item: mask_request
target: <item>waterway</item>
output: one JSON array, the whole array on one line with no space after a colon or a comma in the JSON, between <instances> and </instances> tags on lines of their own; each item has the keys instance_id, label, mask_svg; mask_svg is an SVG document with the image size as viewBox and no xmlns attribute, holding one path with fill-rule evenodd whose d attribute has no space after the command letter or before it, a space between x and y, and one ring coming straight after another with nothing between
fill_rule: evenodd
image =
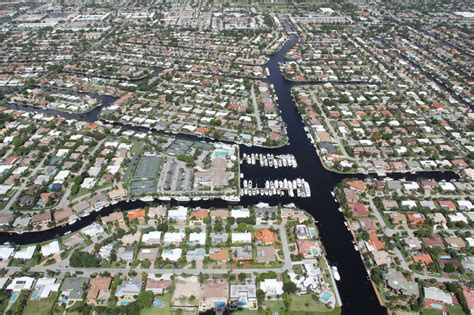
<instances>
[{"instance_id":1,"label":"waterway","mask_svg":"<svg viewBox=\"0 0 474 315\"><path fill-rule=\"evenodd\" d=\"M281 168L277 169L263 168L246 164L241 165L241 172L248 178L262 186L265 180L284 178L293 179L300 177L309 182L312 194L311 198L267 197L260 196L252 197L247 196L241 197L240 205L247 206L263 201L272 205L283 204L294 202L298 207L306 210L316 219L321 238L326 250L329 263L338 267L342 279L337 284L343 302L342 309L343 314L386 314L386 310L379 303L359 254L353 247L351 234L344 225L344 217L338 210L339 205L335 201L331 194L335 185L345 178L354 177L363 179L370 175L343 175L327 171L322 165L313 146L307 137L301 117L298 112L291 94L291 89L294 84L283 77L279 69L278 63L284 61L284 54L299 40L293 35L277 54L272 56L267 65L270 72L269 82L274 85L282 117L287 126L289 145L276 149L268 149L244 146L240 146L241 153L265 153L280 154L291 153L297 158L298 168ZM7 242L18 244L27 244L36 243L57 238L67 232L76 231L94 222L99 215L106 215L117 209L124 211L144 207L147 203L139 201L125 201L106 207L99 212L95 212L71 225L64 226L41 232L26 232L22 234L8 233L0 233L0 243ZM406 178L412 180L420 177L451 180L458 177L453 173L429 173L417 174L390 174L391 178ZM190 207L226 207L230 204L222 200L211 200L179 203ZM69 115L60 112L56 114L70 118L88 121L96 121L101 108L84 115ZM111 101L106 99L104 106ZM177 201L172 201L171 204L176 205ZM28 109L22 106L17 108Z\"/></svg>"}]
</instances>

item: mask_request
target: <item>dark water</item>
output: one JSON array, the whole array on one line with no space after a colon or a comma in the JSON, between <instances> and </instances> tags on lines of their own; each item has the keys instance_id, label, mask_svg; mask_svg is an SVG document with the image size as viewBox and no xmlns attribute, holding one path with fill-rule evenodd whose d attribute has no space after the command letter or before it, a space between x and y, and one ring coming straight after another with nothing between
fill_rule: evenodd
<instances>
[{"instance_id":1,"label":"dark water","mask_svg":"<svg viewBox=\"0 0 474 315\"><path fill-rule=\"evenodd\" d=\"M265 180L283 178L294 179L298 177L306 179L311 187L312 197L306 199L283 197L242 197L240 205L247 206L263 201L272 205L285 204L293 202L299 207L306 210L313 215L319 228L322 241L326 249L328 261L337 266L342 279L338 283L338 287L343 303L342 309L344 314L386 314L386 309L380 306L361 259L358 252L353 249L352 236L344 224L344 217L338 210L338 206L331 194L333 187L343 179L348 177L367 178L367 175L343 175L325 171L317 155L304 130L304 126L295 106L290 92L293 84L282 77L278 67L278 62L284 61L284 54L298 41L294 35L278 53L271 58L267 65L270 71L269 81L274 84L282 117L287 126L287 130L290 144L279 149L268 149L240 146L241 153L269 153L276 154L291 153L296 157L298 164L298 169L284 168L275 169L258 167L245 164L241 165L241 169L246 178L258 183L261 187ZM117 209L124 211L144 207L147 203L140 201L123 202L107 207L84 218L74 224L56 228L47 231L21 234L0 233L0 242L8 241L17 244L31 244L53 239L70 231L76 231L94 222L99 215L106 215ZM411 180L421 177L448 180L458 178L454 173L432 173L428 172L416 175L410 174L390 174L391 178L406 178ZM230 204L221 200L179 203L184 206L209 208L214 207L226 207ZM89 115L73 118L90 121L97 117L98 111ZM172 205L178 204L173 200Z\"/></svg>"}]
</instances>

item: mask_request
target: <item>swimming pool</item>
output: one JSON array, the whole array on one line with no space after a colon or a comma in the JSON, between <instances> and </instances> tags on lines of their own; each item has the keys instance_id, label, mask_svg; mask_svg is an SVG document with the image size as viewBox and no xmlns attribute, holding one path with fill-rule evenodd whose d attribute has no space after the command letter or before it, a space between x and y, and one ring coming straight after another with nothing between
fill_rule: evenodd
<instances>
[{"instance_id":1,"label":"swimming pool","mask_svg":"<svg viewBox=\"0 0 474 315\"><path fill-rule=\"evenodd\" d=\"M432 309L441 310L443 309L443 305L435 303L431 303L430 305Z\"/></svg>"},{"instance_id":2,"label":"swimming pool","mask_svg":"<svg viewBox=\"0 0 474 315\"><path fill-rule=\"evenodd\" d=\"M125 306L129 304L131 302L127 301L122 301L119 303L123 306Z\"/></svg>"},{"instance_id":3,"label":"swimming pool","mask_svg":"<svg viewBox=\"0 0 474 315\"><path fill-rule=\"evenodd\" d=\"M215 156L218 157L227 157L229 154L229 152L225 151L217 151L216 153L215 151Z\"/></svg>"},{"instance_id":4,"label":"swimming pool","mask_svg":"<svg viewBox=\"0 0 474 315\"><path fill-rule=\"evenodd\" d=\"M10 299L11 302L16 302L17 299L19 295L19 293L13 293Z\"/></svg>"},{"instance_id":5,"label":"swimming pool","mask_svg":"<svg viewBox=\"0 0 474 315\"><path fill-rule=\"evenodd\" d=\"M226 303L221 301L216 301L215 303L214 301L214 306L217 307L221 308L224 307L225 307Z\"/></svg>"},{"instance_id":6,"label":"swimming pool","mask_svg":"<svg viewBox=\"0 0 474 315\"><path fill-rule=\"evenodd\" d=\"M325 292L321 297L321 298L324 302L328 302L332 295L330 292Z\"/></svg>"},{"instance_id":7,"label":"swimming pool","mask_svg":"<svg viewBox=\"0 0 474 315\"><path fill-rule=\"evenodd\" d=\"M38 289L37 289L32 293L31 298L31 300L36 300L38 297L40 293Z\"/></svg>"},{"instance_id":8,"label":"swimming pool","mask_svg":"<svg viewBox=\"0 0 474 315\"><path fill-rule=\"evenodd\" d=\"M153 300L153 306L159 308L163 308L165 305L165 303L159 300L155 300L154 302Z\"/></svg>"},{"instance_id":9,"label":"swimming pool","mask_svg":"<svg viewBox=\"0 0 474 315\"><path fill-rule=\"evenodd\" d=\"M313 248L312 250L311 248L312 255L315 256L315 257L319 255L319 252L317 248Z\"/></svg>"}]
</instances>

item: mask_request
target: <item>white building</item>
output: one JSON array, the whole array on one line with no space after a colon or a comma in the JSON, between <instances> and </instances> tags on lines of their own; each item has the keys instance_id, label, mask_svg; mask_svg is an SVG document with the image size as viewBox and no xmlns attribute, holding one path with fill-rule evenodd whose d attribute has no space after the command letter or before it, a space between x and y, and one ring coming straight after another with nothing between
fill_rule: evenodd
<instances>
[{"instance_id":1,"label":"white building","mask_svg":"<svg viewBox=\"0 0 474 315\"><path fill-rule=\"evenodd\" d=\"M239 232L235 233L232 233L231 236L232 243L251 243L252 239L252 234L249 232Z\"/></svg>"}]
</instances>

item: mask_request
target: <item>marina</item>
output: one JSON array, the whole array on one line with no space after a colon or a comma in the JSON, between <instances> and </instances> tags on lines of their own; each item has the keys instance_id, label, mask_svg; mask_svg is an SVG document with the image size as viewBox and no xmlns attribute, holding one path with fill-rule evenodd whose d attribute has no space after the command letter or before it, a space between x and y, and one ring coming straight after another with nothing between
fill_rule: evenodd
<instances>
[{"instance_id":1,"label":"marina","mask_svg":"<svg viewBox=\"0 0 474 315\"><path fill-rule=\"evenodd\" d=\"M250 165L258 165L261 167L268 167L278 169L278 168L287 167L297 168L298 167L296 159L293 154L286 154L276 155L268 153L266 154L253 154L255 153L248 154L244 153L240 161L241 164L246 163Z\"/></svg>"},{"instance_id":2,"label":"marina","mask_svg":"<svg viewBox=\"0 0 474 315\"><path fill-rule=\"evenodd\" d=\"M311 190L308 182L301 178L298 178L291 180L285 178L282 180L266 180L264 186L260 187L250 180L243 179L242 186L240 192L241 196L263 196L267 197L272 196L280 196L282 197L287 195L291 198L297 197L300 198L311 198Z\"/></svg>"}]
</instances>

